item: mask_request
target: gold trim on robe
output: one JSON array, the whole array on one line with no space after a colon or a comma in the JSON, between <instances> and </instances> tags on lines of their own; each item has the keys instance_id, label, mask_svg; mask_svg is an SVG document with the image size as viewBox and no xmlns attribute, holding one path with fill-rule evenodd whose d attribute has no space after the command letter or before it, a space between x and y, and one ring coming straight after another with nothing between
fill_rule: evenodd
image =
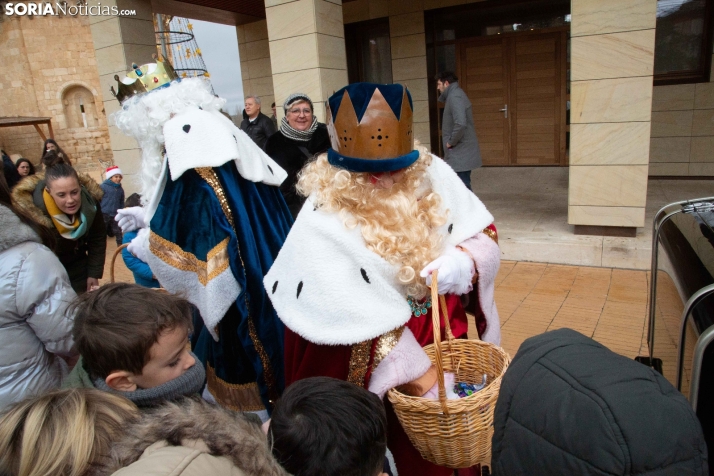
<instances>
[{"instance_id":1,"label":"gold trim on robe","mask_svg":"<svg viewBox=\"0 0 714 476\"><path fill-rule=\"evenodd\" d=\"M349 364L348 379L349 382L364 388L365 384L364 380L367 372L370 359L371 348L372 340L368 340L352 345L352 347Z\"/></svg>"},{"instance_id":2,"label":"gold trim on robe","mask_svg":"<svg viewBox=\"0 0 714 476\"><path fill-rule=\"evenodd\" d=\"M248 411L252 412L266 410L261 399L259 389L257 382L253 382L245 384L231 384L218 377L210 364L207 364L207 386L210 393L220 405L235 411L242 412Z\"/></svg>"},{"instance_id":3,"label":"gold trim on robe","mask_svg":"<svg viewBox=\"0 0 714 476\"><path fill-rule=\"evenodd\" d=\"M348 376L347 380L361 387L365 387L365 377L369 368L370 357L373 339L353 344L350 357ZM386 333L377 338L372 366L373 371L394 348L403 334L405 327L403 326Z\"/></svg>"},{"instance_id":4,"label":"gold trim on robe","mask_svg":"<svg viewBox=\"0 0 714 476\"><path fill-rule=\"evenodd\" d=\"M401 327L386 333L379 337L376 347L373 366L372 367L374 371L382 361L396 346L404 331L405 327Z\"/></svg>"},{"instance_id":5,"label":"gold trim on robe","mask_svg":"<svg viewBox=\"0 0 714 476\"><path fill-rule=\"evenodd\" d=\"M498 236L497 232L492 229L487 227L488 228L483 229L482 232L489 237L497 244L498 244Z\"/></svg>"},{"instance_id":6,"label":"gold trim on robe","mask_svg":"<svg viewBox=\"0 0 714 476\"><path fill-rule=\"evenodd\" d=\"M229 237L226 238L208 252L207 257L207 261L203 261L197 258L194 254L184 251L177 245L163 238L152 231L149 238L150 249L153 254L166 263L173 267L181 270L195 273L200 283L205 286L212 280L228 269L229 265L228 249Z\"/></svg>"},{"instance_id":7,"label":"gold trim on robe","mask_svg":"<svg viewBox=\"0 0 714 476\"><path fill-rule=\"evenodd\" d=\"M275 379L269 357L257 334L254 321L250 313L250 305L247 291L244 295L245 302L248 313L247 319L249 335L263 366L264 378L268 392L268 397L272 403L278 398ZM238 236L235 227L232 213L225 192L215 171L212 167L195 168L195 170L213 190L220 204L225 216L232 228L237 238ZM245 276L245 266L240 251L240 246L237 246L238 254L244 274Z\"/></svg>"}]
</instances>

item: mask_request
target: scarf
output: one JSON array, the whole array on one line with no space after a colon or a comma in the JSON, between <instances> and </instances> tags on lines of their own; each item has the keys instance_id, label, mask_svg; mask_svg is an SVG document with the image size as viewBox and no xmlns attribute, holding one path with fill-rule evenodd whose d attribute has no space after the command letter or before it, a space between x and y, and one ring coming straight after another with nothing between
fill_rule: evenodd
<instances>
[{"instance_id":1,"label":"scarf","mask_svg":"<svg viewBox=\"0 0 714 476\"><path fill-rule=\"evenodd\" d=\"M166 401L174 401L185 396L191 396L197 394L202 390L205 380L205 371L202 363L192 352L191 354L197 362L193 366L180 376L156 387L126 392L114 390L106 384L104 379L98 378L93 381L95 388L122 396L128 399L141 408L156 406Z\"/></svg>"},{"instance_id":2,"label":"scarf","mask_svg":"<svg viewBox=\"0 0 714 476\"><path fill-rule=\"evenodd\" d=\"M116 188L122 187L120 183L118 184L114 182L110 179L106 179L103 183L103 184L108 185L110 185Z\"/></svg>"},{"instance_id":3,"label":"scarf","mask_svg":"<svg viewBox=\"0 0 714 476\"><path fill-rule=\"evenodd\" d=\"M311 126L307 130L303 131L297 130L290 126L288 122L286 116L282 118L280 126L280 132L286 137L293 140L298 141L305 142L309 141L317 128L318 124L317 117L313 115L313 120Z\"/></svg>"},{"instance_id":4,"label":"scarf","mask_svg":"<svg viewBox=\"0 0 714 476\"><path fill-rule=\"evenodd\" d=\"M55 227L62 237L71 240L76 240L85 234L87 230L87 221L85 216L81 209L74 215L74 219L70 220L66 214L59 209L51 195L44 189L43 196L44 203Z\"/></svg>"}]
</instances>

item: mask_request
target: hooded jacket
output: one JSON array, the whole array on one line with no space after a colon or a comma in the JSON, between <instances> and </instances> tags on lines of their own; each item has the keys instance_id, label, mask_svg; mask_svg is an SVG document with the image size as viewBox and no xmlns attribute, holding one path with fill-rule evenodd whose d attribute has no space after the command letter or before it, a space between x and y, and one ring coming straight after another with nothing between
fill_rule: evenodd
<instances>
[{"instance_id":1,"label":"hooded jacket","mask_svg":"<svg viewBox=\"0 0 714 476\"><path fill-rule=\"evenodd\" d=\"M178 403L170 403L145 413L141 420L128 427L124 438L113 446L112 463L105 474L114 474L118 476L150 475L157 476L288 476L272 456L266 437L259 425L242 415L198 399L186 399Z\"/></svg>"},{"instance_id":2,"label":"hooded jacket","mask_svg":"<svg viewBox=\"0 0 714 476\"><path fill-rule=\"evenodd\" d=\"M494 433L492 443L492 472L494 476L623 475L654 476L707 475L707 450L700 423L687 400L661 374L635 361L614 353L602 345L570 329L560 329L530 338L523 343L503 378L494 416Z\"/></svg>"},{"instance_id":3,"label":"hooded jacket","mask_svg":"<svg viewBox=\"0 0 714 476\"><path fill-rule=\"evenodd\" d=\"M41 225L54 231L57 242L55 253L67 271L74 290L79 293L86 291L86 279L90 277L98 279L102 277L104 268L106 248L106 230L99 203L104 195L100 187L90 176L84 174L78 174L82 192L83 209L86 201L91 201L94 206L95 211L86 215L88 221L87 232L77 240L72 240L62 237L56 229L47 211L42 194L45 184L44 177L37 175L25 177L12 191L12 198L14 206L23 211Z\"/></svg>"},{"instance_id":4,"label":"hooded jacket","mask_svg":"<svg viewBox=\"0 0 714 476\"><path fill-rule=\"evenodd\" d=\"M76 295L72 289L65 270L54 254L42 244L39 236L4 205L0 205L0 349L0 412L5 407L26 397L59 387L66 365L56 354L71 356L73 343L71 332L73 321L65 315L66 307Z\"/></svg>"}]
</instances>

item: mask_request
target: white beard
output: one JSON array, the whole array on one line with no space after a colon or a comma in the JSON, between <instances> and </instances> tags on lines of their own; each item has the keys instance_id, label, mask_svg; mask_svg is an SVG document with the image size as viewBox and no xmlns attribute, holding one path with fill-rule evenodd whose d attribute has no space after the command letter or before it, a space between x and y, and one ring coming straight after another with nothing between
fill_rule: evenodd
<instances>
[{"instance_id":1,"label":"white beard","mask_svg":"<svg viewBox=\"0 0 714 476\"><path fill-rule=\"evenodd\" d=\"M142 184L142 200L145 204L150 199L159 180L163 158L163 146L164 142L163 127L173 116L182 112L188 108L200 108L206 111L220 111L226 100L213 96L207 82L199 78L188 78L164 88L130 98L122 105L122 109L113 114L111 118L122 132L136 140L142 150L141 180Z\"/></svg>"}]
</instances>

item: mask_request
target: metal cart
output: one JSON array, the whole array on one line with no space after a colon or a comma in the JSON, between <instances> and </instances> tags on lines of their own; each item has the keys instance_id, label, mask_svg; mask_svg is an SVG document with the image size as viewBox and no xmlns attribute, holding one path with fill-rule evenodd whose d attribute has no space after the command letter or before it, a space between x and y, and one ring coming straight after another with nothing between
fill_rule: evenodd
<instances>
[{"instance_id":1,"label":"metal cart","mask_svg":"<svg viewBox=\"0 0 714 476\"><path fill-rule=\"evenodd\" d=\"M701 422L710 452L710 462L714 452L714 345L710 345L714 339L714 197L672 203L665 206L655 215L653 224L651 280L649 303L648 342L649 354L636 359L651 366L660 372L680 391L688 398Z\"/></svg>"}]
</instances>

